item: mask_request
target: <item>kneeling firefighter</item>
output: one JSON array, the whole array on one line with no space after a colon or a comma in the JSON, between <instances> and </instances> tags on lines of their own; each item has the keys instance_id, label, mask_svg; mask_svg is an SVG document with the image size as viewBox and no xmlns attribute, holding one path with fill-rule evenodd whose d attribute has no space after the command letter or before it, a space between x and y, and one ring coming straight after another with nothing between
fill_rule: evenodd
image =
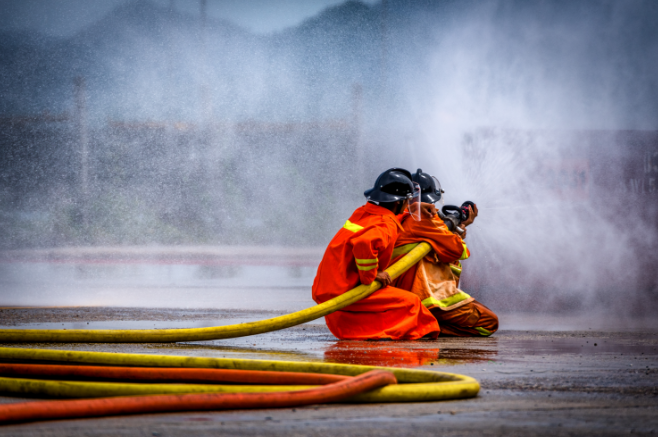
<instances>
[{"instance_id":1,"label":"kneeling firefighter","mask_svg":"<svg viewBox=\"0 0 658 437\"><path fill-rule=\"evenodd\" d=\"M459 234L466 235L465 227L472 223L477 215L477 207L471 202L467 202L468 218L461 223L462 229L453 224L455 233L451 232L440 216L436 215L431 218L423 217L420 221L406 220L403 225L403 231L397 239L393 262L395 262L414 247L416 243L424 241L432 245L432 251L419 262L396 279L394 286L410 291L421 299L422 303L436 318L441 328L441 335L460 336L489 336L498 329L498 317L488 308L458 288L461 271L461 261L471 256L469 250ZM419 169L411 178L421 187L421 201L427 203L443 203L443 192L437 179Z\"/></svg>"},{"instance_id":2,"label":"kneeling firefighter","mask_svg":"<svg viewBox=\"0 0 658 437\"><path fill-rule=\"evenodd\" d=\"M437 321L416 295L389 285L392 280L385 270L390 263L398 233L402 230L401 221L413 221L421 218L420 188L412 183L410 171L398 168L390 168L378 177L373 188L364 193L367 203L357 209L333 238L325 252L312 287L313 299L319 304L336 297L360 284L369 284L376 280L382 283L382 288L365 298L325 317L328 328L339 339L373 340L377 339L412 340L427 336L435 339L440 331Z\"/></svg>"}]
</instances>

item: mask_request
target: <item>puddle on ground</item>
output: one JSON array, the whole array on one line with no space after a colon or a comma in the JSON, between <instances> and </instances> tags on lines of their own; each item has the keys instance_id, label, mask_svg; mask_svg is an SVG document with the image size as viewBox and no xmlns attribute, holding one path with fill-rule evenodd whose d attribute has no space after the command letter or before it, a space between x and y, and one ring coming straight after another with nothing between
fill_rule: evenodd
<instances>
[{"instance_id":1,"label":"puddle on ground","mask_svg":"<svg viewBox=\"0 0 658 437\"><path fill-rule=\"evenodd\" d=\"M205 353L212 351L212 355L239 358L303 361L320 361L349 364L395 367L446 366L484 362L517 362L529 359L535 360L551 356L568 354L584 356L591 355L654 357L658 356L658 346L654 344L634 344L627 339L563 338L547 338L540 340L522 340L510 338L464 339L440 339L436 341L339 341L324 335L315 337L293 332L286 335L271 333L260 336L210 342L178 344L174 347L187 350L192 355L203 349Z\"/></svg>"},{"instance_id":2,"label":"puddle on ground","mask_svg":"<svg viewBox=\"0 0 658 437\"><path fill-rule=\"evenodd\" d=\"M440 348L425 342L406 342L402 343L386 342L354 341L339 341L326 348L323 355L324 361L339 363L395 367L416 367L429 364L439 359Z\"/></svg>"},{"instance_id":3,"label":"puddle on ground","mask_svg":"<svg viewBox=\"0 0 658 437\"><path fill-rule=\"evenodd\" d=\"M440 347L436 342L427 341L411 342L381 342L359 341L339 341L326 348L323 359L329 362L394 367L416 367L430 365L457 364L490 360L496 358L496 351L477 349L448 349Z\"/></svg>"},{"instance_id":4,"label":"puddle on ground","mask_svg":"<svg viewBox=\"0 0 658 437\"><path fill-rule=\"evenodd\" d=\"M508 354L538 356L543 356L560 354L591 355L609 354L618 355L658 355L658 345L654 342L641 342L632 338L604 338L592 336L586 336L582 337L553 338L547 337L540 340L526 340L516 339L505 342L505 348Z\"/></svg>"},{"instance_id":5,"label":"puddle on ground","mask_svg":"<svg viewBox=\"0 0 658 437\"><path fill-rule=\"evenodd\" d=\"M498 356L497 350L458 348L442 348L441 351L438 362L440 364L461 364L496 360Z\"/></svg>"},{"instance_id":6,"label":"puddle on ground","mask_svg":"<svg viewBox=\"0 0 658 437\"><path fill-rule=\"evenodd\" d=\"M501 333L490 338L441 338L435 341L426 340L414 341L338 341L332 336L324 325L316 322L256 336L211 341L164 344L127 345L99 345L102 351L167 354L231 358L297 361L321 361L338 363L394 367L446 366L483 362L515 362L541 359L556 355L573 354L581 356L605 354L609 357L623 356L658 357L658 345L653 337L641 341L631 334L615 336L597 335L567 336L542 334L538 336L523 334ZM17 329L153 329L209 327L249 322L255 319L235 317L218 321L207 320L197 321L112 321L57 323L39 323L0 327ZM88 345L74 344L73 349L89 349ZM62 344L54 347L65 349L72 346Z\"/></svg>"}]
</instances>

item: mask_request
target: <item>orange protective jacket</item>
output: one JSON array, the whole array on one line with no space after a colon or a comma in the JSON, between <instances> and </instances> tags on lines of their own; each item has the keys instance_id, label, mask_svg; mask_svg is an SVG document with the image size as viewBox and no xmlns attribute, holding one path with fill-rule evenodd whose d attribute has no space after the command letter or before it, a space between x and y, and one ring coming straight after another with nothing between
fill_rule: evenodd
<instances>
[{"instance_id":1,"label":"orange protective jacket","mask_svg":"<svg viewBox=\"0 0 658 437\"><path fill-rule=\"evenodd\" d=\"M373 282L378 271L384 271L390 263L398 232L402 227L398 219L391 211L376 205L368 203L356 210L334 237L326 250L317 272L312 289L314 299L318 304L338 296L362 283L369 284ZM389 286L381 289L364 299L325 317L327 325L335 336L342 339L417 339L429 334L435 337L439 332L438 322L422 304L418 297L406 291Z\"/></svg>"},{"instance_id":2,"label":"orange protective jacket","mask_svg":"<svg viewBox=\"0 0 658 437\"><path fill-rule=\"evenodd\" d=\"M395 260L407 253L419 242L424 241L430 244L433 250L418 263L402 275L394 282L394 286L410 291L419 297L426 308L431 309L437 308L447 311L457 308L473 301L473 298L458 288L461 265L460 260L466 259L470 256L470 252L461 237L449 231L447 227L439 217L435 216L431 219L423 218L419 221L406 220L403 226L403 231L398 238L394 255Z\"/></svg>"}]
</instances>

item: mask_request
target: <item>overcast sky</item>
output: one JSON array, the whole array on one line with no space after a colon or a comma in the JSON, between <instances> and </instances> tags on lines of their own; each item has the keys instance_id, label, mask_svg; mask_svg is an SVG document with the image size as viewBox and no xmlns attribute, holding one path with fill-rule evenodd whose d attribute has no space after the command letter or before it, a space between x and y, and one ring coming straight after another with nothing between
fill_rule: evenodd
<instances>
[{"instance_id":1,"label":"overcast sky","mask_svg":"<svg viewBox=\"0 0 658 437\"><path fill-rule=\"evenodd\" d=\"M69 36L100 18L116 6L133 0L0 0L0 30L36 30L52 36ZM207 0L209 16L228 20L245 28L258 33L268 33L296 25L305 19L314 16L327 7L343 3L347 0ZM172 4L177 10L192 14L199 14L200 0L150 0L164 6ZM372 5L380 0L361 0Z\"/></svg>"}]
</instances>

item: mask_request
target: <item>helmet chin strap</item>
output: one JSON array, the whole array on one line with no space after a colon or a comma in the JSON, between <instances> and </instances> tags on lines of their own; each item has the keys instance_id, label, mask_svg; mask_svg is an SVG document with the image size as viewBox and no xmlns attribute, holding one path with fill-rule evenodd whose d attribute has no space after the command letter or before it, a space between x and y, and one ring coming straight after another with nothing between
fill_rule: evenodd
<instances>
[{"instance_id":1,"label":"helmet chin strap","mask_svg":"<svg viewBox=\"0 0 658 437\"><path fill-rule=\"evenodd\" d=\"M393 211L395 215L401 214L404 209L405 201L406 200L399 200L401 201L397 201L396 204L395 211Z\"/></svg>"}]
</instances>

